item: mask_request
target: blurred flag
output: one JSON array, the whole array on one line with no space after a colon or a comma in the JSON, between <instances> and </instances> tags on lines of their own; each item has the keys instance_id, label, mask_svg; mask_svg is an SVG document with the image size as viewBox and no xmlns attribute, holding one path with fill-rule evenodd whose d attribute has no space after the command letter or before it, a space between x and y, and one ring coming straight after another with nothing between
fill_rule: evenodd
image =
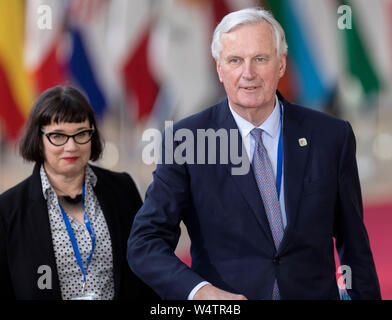
<instances>
[{"instance_id":1,"label":"blurred flag","mask_svg":"<svg viewBox=\"0 0 392 320\"><path fill-rule=\"evenodd\" d=\"M23 58L24 22L24 1L20 0L0 0L0 96L0 128L4 133L5 137L10 141L17 138L32 105L33 99L32 84L24 68Z\"/></svg>"},{"instance_id":2,"label":"blurred flag","mask_svg":"<svg viewBox=\"0 0 392 320\"><path fill-rule=\"evenodd\" d=\"M361 103L370 106L368 99L375 97L382 87L382 76L377 68L377 61L384 61L380 65L385 64L386 41L385 28L380 28L380 23L385 25L387 18L381 13L386 10L389 0L376 1L370 6L368 1L364 0L351 1L345 0L330 1L326 0L265 0L261 2L269 8L285 30L289 49L288 62L290 83L282 82L285 86L283 93L289 88L294 95L294 100L313 108L325 108L337 98L337 88L345 101L349 101L358 107ZM344 6L348 6L352 15L348 16L351 21L351 28L340 28L338 22L343 13L339 13L338 8ZM377 16L377 29L372 32L365 32ZM378 47L374 44L378 40Z\"/></svg>"},{"instance_id":3,"label":"blurred flag","mask_svg":"<svg viewBox=\"0 0 392 320\"><path fill-rule=\"evenodd\" d=\"M71 81L79 86L87 95L94 110L99 118L102 117L107 106L107 98L108 92L105 92L105 72L107 71L106 54L109 49L105 45L106 27L106 15L108 10L109 0L70 0L69 16L67 23L67 29L71 39L71 43L70 54L68 62L68 70Z\"/></svg>"},{"instance_id":4,"label":"blurred flag","mask_svg":"<svg viewBox=\"0 0 392 320\"><path fill-rule=\"evenodd\" d=\"M67 76L65 66L64 25L66 17L67 7L67 1L49 0L26 0L26 7L25 44L24 53L25 63L27 71L32 77L37 95L49 88L56 85L65 84Z\"/></svg>"},{"instance_id":5,"label":"blurred flag","mask_svg":"<svg viewBox=\"0 0 392 320\"><path fill-rule=\"evenodd\" d=\"M347 78L345 84L349 89L356 85L360 88L361 97L366 98L361 100L367 107L371 106L368 99L376 97L382 86L380 76L375 67L374 59L374 55L369 49L369 41L367 41L363 28L368 25L374 19L374 15L369 21L362 20L363 16L360 15L361 11L366 11L378 6L386 4L385 0L377 1L370 6L368 2L364 3L360 1L356 1L338 0L338 5L343 6L345 5L350 7L352 16L351 27L340 30L342 43L342 46L345 52L344 62L346 63L345 68Z\"/></svg>"},{"instance_id":6,"label":"blurred flag","mask_svg":"<svg viewBox=\"0 0 392 320\"><path fill-rule=\"evenodd\" d=\"M158 94L160 84L154 72L151 60L151 47L150 45L151 33L156 17L153 11L154 1L142 0L129 1L127 0L117 0L111 2L110 7L108 37L108 44L111 50L109 57L110 62L118 77L117 81L121 84L126 102L129 108L132 118L140 120L148 118L153 107Z\"/></svg>"},{"instance_id":7,"label":"blurred flag","mask_svg":"<svg viewBox=\"0 0 392 320\"><path fill-rule=\"evenodd\" d=\"M224 96L223 87L218 80L215 63L211 54L210 47L214 29L224 16L232 11L256 5L257 1L251 0L215 0L211 1L201 0L168 0L161 2L159 21L154 27L151 42L154 49L153 62L162 84L152 116L156 123L161 123L165 120L178 120L197 112L215 103Z\"/></svg>"},{"instance_id":8,"label":"blurred flag","mask_svg":"<svg viewBox=\"0 0 392 320\"><path fill-rule=\"evenodd\" d=\"M65 0L61 1L55 0L27 0L26 20L25 59L27 70L33 77L37 95L50 87L67 84L79 87L88 97L91 104L99 118L103 116L107 103L107 97L110 91L107 84L111 82L107 79L110 71L105 60L107 49L105 42L105 28L108 0ZM45 14L49 14L50 18L45 18Z\"/></svg>"},{"instance_id":9,"label":"blurred flag","mask_svg":"<svg viewBox=\"0 0 392 320\"><path fill-rule=\"evenodd\" d=\"M317 60L317 55L315 49L315 45L310 41L312 40L311 33L313 28L308 28L307 22L309 21L307 17L303 17L304 11L304 6L299 5L298 1L292 0L267 0L266 2L277 20L280 22L285 31L289 50L289 56L292 62L291 66L295 77L295 91L296 101L313 108L322 108L330 95L333 88L325 81L321 71L323 63ZM306 1L307 5L310 1Z\"/></svg>"},{"instance_id":10,"label":"blurred flag","mask_svg":"<svg viewBox=\"0 0 392 320\"><path fill-rule=\"evenodd\" d=\"M295 101L297 98L297 90L298 92L297 85L296 76L294 70L294 64L291 57L290 52L290 46L289 49L289 54L287 58L286 70L284 76L279 80L278 90L290 101ZM269 10L271 13L272 11L267 0L260 0L258 4L263 8Z\"/></svg>"},{"instance_id":11,"label":"blurred flag","mask_svg":"<svg viewBox=\"0 0 392 320\"><path fill-rule=\"evenodd\" d=\"M231 3L230 3L226 0L215 0L211 1L212 5L213 17L213 31L215 28L226 15L232 11L238 10L243 8L239 8L233 9Z\"/></svg>"},{"instance_id":12,"label":"blurred flag","mask_svg":"<svg viewBox=\"0 0 392 320\"><path fill-rule=\"evenodd\" d=\"M226 0L186 0L138 1L131 2L119 0L112 3L111 23L110 34L114 35L111 47L115 48L112 54L117 69L122 76L123 83L128 99L128 104L138 120L149 120L149 125L160 123L172 119L177 120L200 110L215 102L220 94L215 68L215 64L211 56L210 47L213 30L222 17L232 10L253 6L258 2L251 0L232 1Z\"/></svg>"},{"instance_id":13,"label":"blurred flag","mask_svg":"<svg viewBox=\"0 0 392 320\"><path fill-rule=\"evenodd\" d=\"M159 89L159 85L157 79L155 78L151 69L151 65L149 57L149 53L151 32L152 27L151 22L149 19L140 31L140 37L132 51L130 51L122 70L124 78L125 85L128 95L133 94L137 102L138 109L137 110L137 116L139 120L148 117L153 108Z\"/></svg>"},{"instance_id":14,"label":"blurred flag","mask_svg":"<svg viewBox=\"0 0 392 320\"><path fill-rule=\"evenodd\" d=\"M162 7L159 22L153 30L152 43L155 53L153 57L155 67L158 71L163 85L160 92L172 106L166 105L159 99L156 107L160 110L159 114L161 119L153 119L158 123L164 120L178 120L199 111L211 104L216 102L218 86L214 62L210 52L210 43L215 22L212 3L207 1L193 1L175 0L166 2ZM153 117L157 115L154 110ZM163 112L163 108L168 112Z\"/></svg>"}]
</instances>

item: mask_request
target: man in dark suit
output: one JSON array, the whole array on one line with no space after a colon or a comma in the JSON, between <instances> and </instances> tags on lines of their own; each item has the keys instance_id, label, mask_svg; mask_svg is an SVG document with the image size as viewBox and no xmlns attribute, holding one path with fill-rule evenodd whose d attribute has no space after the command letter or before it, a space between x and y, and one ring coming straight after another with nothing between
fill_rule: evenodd
<instances>
[{"instance_id":1,"label":"man in dark suit","mask_svg":"<svg viewBox=\"0 0 392 320\"><path fill-rule=\"evenodd\" d=\"M154 180L147 192L145 202L137 214L128 242L128 259L131 269L164 299L339 299L339 289L336 281L333 238L335 238L341 264L345 265L352 277L348 293L352 299L380 299L380 289L367 234L363 221L362 201L355 155L355 138L349 123L287 102L277 90L278 81L285 73L287 50L284 32L278 22L266 11L259 9L245 9L227 15L215 30L212 46L212 53L216 61L218 74L227 94L227 99L199 113L181 121L174 126L174 148L180 146L176 133L187 129L196 137L200 130L222 130L239 132L238 137L228 134L228 144L221 138L215 151L216 164L196 161L203 157L208 160L212 149L193 147L194 160L183 163L165 161L170 152L164 142L162 152L163 160L154 173ZM181 221L185 222L191 241L192 267L188 268L173 254L179 238ZM222 161L222 149L230 154L235 144L243 146L242 159L251 159L251 168L243 174L234 174L235 163Z\"/></svg>"}]
</instances>

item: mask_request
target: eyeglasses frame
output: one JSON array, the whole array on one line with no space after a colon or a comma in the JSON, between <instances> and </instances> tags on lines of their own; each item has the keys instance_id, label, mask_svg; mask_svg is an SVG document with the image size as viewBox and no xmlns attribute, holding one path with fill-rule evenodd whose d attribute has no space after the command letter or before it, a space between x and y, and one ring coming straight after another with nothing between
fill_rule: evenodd
<instances>
[{"instance_id":1,"label":"eyeglasses frame","mask_svg":"<svg viewBox=\"0 0 392 320\"><path fill-rule=\"evenodd\" d=\"M95 129L93 126L92 128L83 130L76 133L72 135L64 134L66 133L54 132L45 132L41 130L41 134L45 135L48 140L52 145L60 147L61 146L65 145L69 140L69 138L72 138L76 144L82 145L86 144L91 141L92 138L95 131ZM52 134L59 134L67 137L67 138L63 144L56 144L51 141L50 136ZM83 143L80 143L75 140L75 136L79 135L81 133L87 132L87 131L91 132L91 136L90 136L89 140Z\"/></svg>"}]
</instances>

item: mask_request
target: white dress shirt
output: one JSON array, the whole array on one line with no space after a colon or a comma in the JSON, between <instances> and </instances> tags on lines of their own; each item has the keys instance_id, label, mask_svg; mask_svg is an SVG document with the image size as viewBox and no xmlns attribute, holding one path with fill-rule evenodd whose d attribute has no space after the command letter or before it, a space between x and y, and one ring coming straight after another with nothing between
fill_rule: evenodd
<instances>
[{"instance_id":1,"label":"white dress shirt","mask_svg":"<svg viewBox=\"0 0 392 320\"><path fill-rule=\"evenodd\" d=\"M278 99L276 96L276 101L274 109L270 115L258 128L262 129L263 131L262 135L263 143L267 151L275 176L277 175L277 161L279 138L281 130L280 113L280 104ZM252 163L255 146L255 141L253 137L250 133L252 129L256 128L253 124L243 118L234 111L229 104L230 110L238 127L241 137L249 158ZM282 160L282 175L281 188L279 200L281 207L282 220L284 228L286 228L287 222L284 199L284 171L283 158ZM282 106L282 113L283 111L283 104ZM282 123L283 121L283 114L282 116Z\"/></svg>"}]
</instances>

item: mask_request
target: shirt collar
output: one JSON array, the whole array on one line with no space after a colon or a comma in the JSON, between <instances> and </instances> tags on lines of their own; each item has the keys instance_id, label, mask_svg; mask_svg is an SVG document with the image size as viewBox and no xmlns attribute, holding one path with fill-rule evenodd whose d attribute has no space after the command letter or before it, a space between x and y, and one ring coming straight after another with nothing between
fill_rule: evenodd
<instances>
[{"instance_id":1,"label":"shirt collar","mask_svg":"<svg viewBox=\"0 0 392 320\"><path fill-rule=\"evenodd\" d=\"M40 173L42 190L45 200L49 199L48 198L48 195L50 190L53 190L49 181L49 179L48 179L43 165L41 165L40 169Z\"/></svg>"},{"instance_id":2,"label":"shirt collar","mask_svg":"<svg viewBox=\"0 0 392 320\"><path fill-rule=\"evenodd\" d=\"M258 128L262 129L266 133L272 137L276 137L279 132L280 124L280 114L279 101L276 95L275 106L272 113L270 115ZM229 101L229 107L232 114L242 137L245 137L249 135L251 130L255 128L253 124L242 117L237 113L233 110Z\"/></svg>"},{"instance_id":3,"label":"shirt collar","mask_svg":"<svg viewBox=\"0 0 392 320\"><path fill-rule=\"evenodd\" d=\"M50 189L54 191L51 185L44 169L44 165L41 165L40 171L40 175L41 179L42 189L45 200L47 200ZM87 165L86 168L85 177L86 185L90 185L95 188L97 182L97 178L95 174L89 165Z\"/></svg>"},{"instance_id":4,"label":"shirt collar","mask_svg":"<svg viewBox=\"0 0 392 320\"><path fill-rule=\"evenodd\" d=\"M95 174L89 165L86 166L86 171L85 176L86 184L90 184L93 187L95 187L97 182L97 178Z\"/></svg>"}]
</instances>

